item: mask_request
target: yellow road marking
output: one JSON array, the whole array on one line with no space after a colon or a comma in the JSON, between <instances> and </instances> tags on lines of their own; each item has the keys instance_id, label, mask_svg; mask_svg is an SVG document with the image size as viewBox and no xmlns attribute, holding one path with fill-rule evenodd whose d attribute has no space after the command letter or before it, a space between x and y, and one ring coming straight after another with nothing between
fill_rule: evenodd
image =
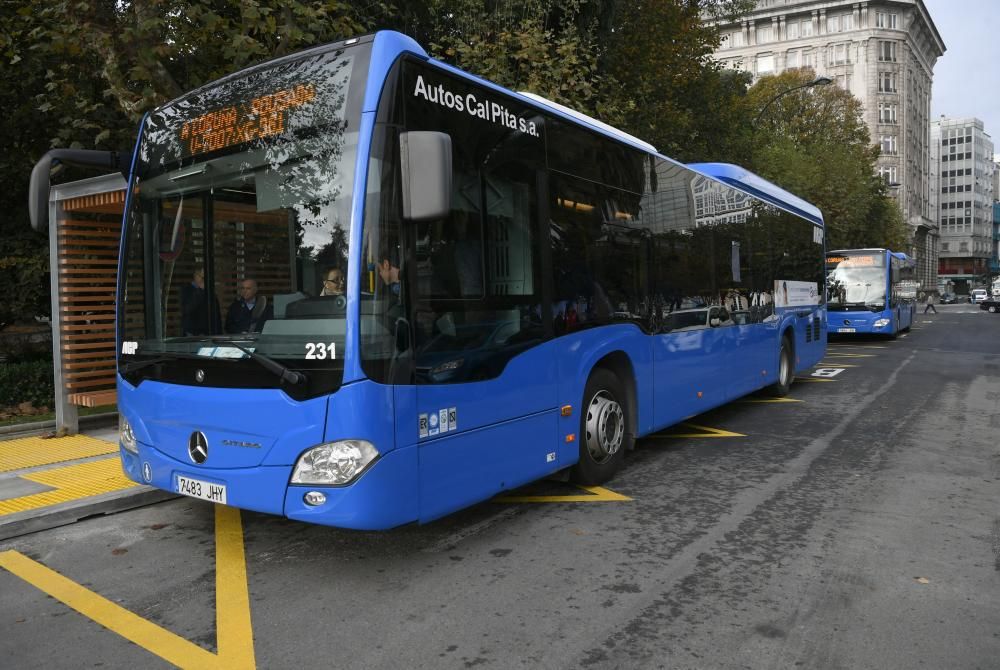
<instances>
[{"instance_id":1,"label":"yellow road marking","mask_svg":"<svg viewBox=\"0 0 1000 670\"><path fill-rule=\"evenodd\" d=\"M110 442L82 435L45 439L37 437L20 438L11 440L0 441L0 472L6 472L95 456L118 453L118 446Z\"/></svg>"},{"instance_id":2,"label":"yellow road marking","mask_svg":"<svg viewBox=\"0 0 1000 670\"><path fill-rule=\"evenodd\" d=\"M873 345L851 344L829 344L827 348L836 349L858 348L863 349L884 349L888 347L885 345Z\"/></svg>"},{"instance_id":3,"label":"yellow road marking","mask_svg":"<svg viewBox=\"0 0 1000 670\"><path fill-rule=\"evenodd\" d=\"M119 458L115 457L93 461L21 475L20 478L54 488L53 490L27 495L0 501L0 516L48 506L138 486L123 474Z\"/></svg>"},{"instance_id":4,"label":"yellow road marking","mask_svg":"<svg viewBox=\"0 0 1000 670\"><path fill-rule=\"evenodd\" d=\"M853 364L849 364L838 362L833 363L827 362L822 362L813 367L820 368L854 368L860 366Z\"/></svg>"},{"instance_id":5,"label":"yellow road marking","mask_svg":"<svg viewBox=\"0 0 1000 670\"><path fill-rule=\"evenodd\" d=\"M599 486L589 486L575 485L579 488L589 492L588 495L560 495L547 496L543 495L535 496L501 496L494 498L492 502L513 503L548 503L571 502L595 502L618 501L630 501L631 498Z\"/></svg>"},{"instance_id":6,"label":"yellow road marking","mask_svg":"<svg viewBox=\"0 0 1000 670\"><path fill-rule=\"evenodd\" d=\"M702 431L698 433L680 433L658 434L648 436L642 439L667 439L690 438L711 438L734 437L745 437L745 435L720 429L706 427L690 423L683 423L679 425Z\"/></svg>"},{"instance_id":7,"label":"yellow road marking","mask_svg":"<svg viewBox=\"0 0 1000 670\"><path fill-rule=\"evenodd\" d=\"M834 379L827 378L805 377L798 377L798 376L793 379L797 382L814 382L819 383L830 382L834 382L838 380Z\"/></svg>"},{"instance_id":8,"label":"yellow road marking","mask_svg":"<svg viewBox=\"0 0 1000 670\"><path fill-rule=\"evenodd\" d=\"M182 668L255 668L255 661L240 513L237 509L216 505L216 607L218 655L213 653L143 618L16 551L0 551L0 566L90 619L172 664Z\"/></svg>"},{"instance_id":9,"label":"yellow road marking","mask_svg":"<svg viewBox=\"0 0 1000 670\"><path fill-rule=\"evenodd\" d=\"M794 403L805 402L801 400L789 398L763 398L759 399L745 399L738 401L745 403Z\"/></svg>"}]
</instances>

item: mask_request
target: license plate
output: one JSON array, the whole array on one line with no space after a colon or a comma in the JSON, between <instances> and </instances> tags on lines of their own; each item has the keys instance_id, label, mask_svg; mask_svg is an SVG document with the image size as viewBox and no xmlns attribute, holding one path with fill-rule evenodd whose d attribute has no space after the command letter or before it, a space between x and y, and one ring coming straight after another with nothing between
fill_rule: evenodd
<instances>
[{"instance_id":1,"label":"license plate","mask_svg":"<svg viewBox=\"0 0 1000 670\"><path fill-rule=\"evenodd\" d=\"M222 484L218 484L191 478L177 474L175 488L176 492L184 495L201 499L212 502L223 504L227 504L227 493L226 486Z\"/></svg>"},{"instance_id":2,"label":"license plate","mask_svg":"<svg viewBox=\"0 0 1000 670\"><path fill-rule=\"evenodd\" d=\"M842 333L852 333L856 332L856 328L839 328L838 327L837 332Z\"/></svg>"}]
</instances>

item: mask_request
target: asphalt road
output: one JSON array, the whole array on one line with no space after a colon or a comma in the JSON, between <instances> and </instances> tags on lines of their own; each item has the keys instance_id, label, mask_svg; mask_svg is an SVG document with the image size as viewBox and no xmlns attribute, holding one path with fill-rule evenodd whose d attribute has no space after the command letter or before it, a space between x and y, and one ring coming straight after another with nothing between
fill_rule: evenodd
<instances>
[{"instance_id":1,"label":"asphalt road","mask_svg":"<svg viewBox=\"0 0 1000 670\"><path fill-rule=\"evenodd\" d=\"M823 367L842 369L827 381L796 382L790 403L738 402L698 417L690 423L743 436L670 438L669 434L706 432L681 426L640 442L623 472L606 487L631 500L569 503L486 503L426 526L370 534L315 527L250 513L242 514L253 641L245 637L258 667L431 668L998 668L1000 661L1000 318L969 305L939 306L940 315L919 316L912 332L896 340L832 341ZM209 503L182 499L10 540L0 550L15 550L205 650L216 653L233 604L217 590L215 512ZM9 571L0 569L0 661L4 667L170 667L167 662L70 608ZM584 493L563 483L543 483L521 493L565 495Z\"/></svg>"}]
</instances>

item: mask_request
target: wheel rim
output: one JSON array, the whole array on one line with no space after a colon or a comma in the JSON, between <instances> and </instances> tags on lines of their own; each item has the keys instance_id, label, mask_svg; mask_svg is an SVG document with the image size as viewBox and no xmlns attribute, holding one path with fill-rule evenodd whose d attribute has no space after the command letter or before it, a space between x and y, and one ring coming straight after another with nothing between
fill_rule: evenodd
<instances>
[{"instance_id":1,"label":"wheel rim","mask_svg":"<svg viewBox=\"0 0 1000 670\"><path fill-rule=\"evenodd\" d=\"M790 365L789 356L786 348L782 347L779 363L779 380L782 385L787 385L791 382L789 378L790 372Z\"/></svg>"},{"instance_id":2,"label":"wheel rim","mask_svg":"<svg viewBox=\"0 0 1000 670\"><path fill-rule=\"evenodd\" d=\"M605 462L616 454L620 449L624 440L625 424L624 414L621 406L609 392L602 390L594 395L587 410L586 429L586 438L587 448L593 459L599 464Z\"/></svg>"}]
</instances>

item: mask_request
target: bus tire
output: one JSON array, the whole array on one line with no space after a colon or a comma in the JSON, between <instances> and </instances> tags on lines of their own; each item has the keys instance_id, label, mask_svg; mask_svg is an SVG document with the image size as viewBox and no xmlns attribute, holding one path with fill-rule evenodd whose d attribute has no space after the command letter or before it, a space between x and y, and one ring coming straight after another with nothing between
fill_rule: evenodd
<instances>
[{"instance_id":1,"label":"bus tire","mask_svg":"<svg viewBox=\"0 0 1000 670\"><path fill-rule=\"evenodd\" d=\"M610 480L623 464L625 451L630 448L633 434L629 427L629 410L624 388L618 377L608 369L595 368L587 381L583 398L579 435L579 460L570 473L571 482L586 485L598 485Z\"/></svg>"},{"instance_id":2,"label":"bus tire","mask_svg":"<svg viewBox=\"0 0 1000 670\"><path fill-rule=\"evenodd\" d=\"M790 338L785 334L782 339L778 362L778 380L767 389L771 395L775 397L782 397L787 396L790 391L794 376L794 352Z\"/></svg>"}]
</instances>

